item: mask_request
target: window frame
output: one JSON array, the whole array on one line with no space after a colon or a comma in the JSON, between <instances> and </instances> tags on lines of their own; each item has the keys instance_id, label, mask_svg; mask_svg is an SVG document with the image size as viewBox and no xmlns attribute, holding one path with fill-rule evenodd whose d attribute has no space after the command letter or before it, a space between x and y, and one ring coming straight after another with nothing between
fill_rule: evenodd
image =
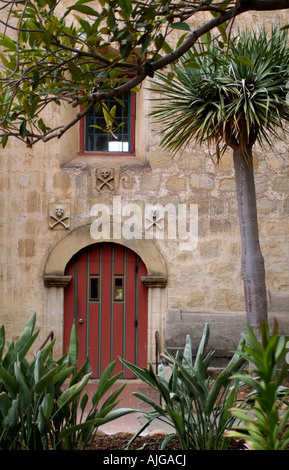
<instances>
[{"instance_id":1,"label":"window frame","mask_svg":"<svg viewBox=\"0 0 289 470\"><path fill-rule=\"evenodd\" d=\"M90 275L89 278L89 302L99 302L100 300L100 276L98 275ZM92 297L92 282L93 280L97 280L97 297Z\"/></svg>"},{"instance_id":2,"label":"window frame","mask_svg":"<svg viewBox=\"0 0 289 470\"><path fill-rule=\"evenodd\" d=\"M125 295L124 291L125 287L125 280L124 275L114 275L113 278L113 283L112 287L113 291L113 302L124 302L125 298L124 299ZM117 288L116 281L119 281L117 280L121 280L121 298L118 298L117 295Z\"/></svg>"},{"instance_id":3,"label":"window frame","mask_svg":"<svg viewBox=\"0 0 289 470\"><path fill-rule=\"evenodd\" d=\"M103 152L95 150L96 151L87 150L85 149L86 143L85 138L86 140L86 115L80 121L80 142L78 155L83 156L104 156L109 157L120 156L124 157L129 156L135 156L135 132L136 110L136 92L130 91L131 97L130 96L131 101L130 126L130 152Z\"/></svg>"}]
</instances>

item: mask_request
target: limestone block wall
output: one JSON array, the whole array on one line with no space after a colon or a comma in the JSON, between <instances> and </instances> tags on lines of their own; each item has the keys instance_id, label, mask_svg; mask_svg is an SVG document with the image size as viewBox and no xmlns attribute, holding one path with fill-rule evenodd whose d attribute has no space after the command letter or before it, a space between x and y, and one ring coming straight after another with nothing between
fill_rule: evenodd
<instances>
[{"instance_id":1,"label":"limestone block wall","mask_svg":"<svg viewBox=\"0 0 289 470\"><path fill-rule=\"evenodd\" d=\"M79 144L79 129L73 129L60 140L38 145L31 150L12 140L4 150L0 149L0 207L1 215L0 238L1 249L0 254L0 325L4 324L9 339L15 339L23 329L30 315L37 312L37 323L41 330L41 343L51 329L55 331L61 353L63 322L63 287L45 287L43 280L44 269L49 255L59 241L72 231L95 221L90 209L96 204L106 204L112 211L114 198L121 196L122 207L130 203L139 204L145 221L145 206L150 205L184 204L188 208L191 204L198 207L198 243L192 250L180 250L180 237L153 240L165 263L167 272L167 286L149 290L149 359L154 358L154 331L163 331L168 309L184 312L214 314L226 313L231 318L244 312L243 288L240 270L241 252L232 155L228 150L217 168L212 158L213 150L206 147L199 148L194 144L175 155L159 147L158 127L146 117L150 107L148 84L144 85L137 98L136 157L90 157L78 154ZM288 142L279 140L273 149L255 147L254 156L261 243L266 265L269 307L272 314L286 316L289 312L289 173ZM277 20L276 14L246 14L236 25L253 24L262 18L270 23ZM97 187L97 175L103 168L113 172L113 189ZM69 110L52 107L49 111L51 119L68 118ZM67 219L53 227L55 210L60 205Z\"/></svg>"}]
</instances>

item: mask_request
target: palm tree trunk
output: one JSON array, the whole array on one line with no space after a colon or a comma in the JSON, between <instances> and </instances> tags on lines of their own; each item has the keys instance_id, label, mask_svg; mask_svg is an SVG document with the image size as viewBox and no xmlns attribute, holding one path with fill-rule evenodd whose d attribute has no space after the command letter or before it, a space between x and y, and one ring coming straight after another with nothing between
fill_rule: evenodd
<instances>
[{"instance_id":1,"label":"palm tree trunk","mask_svg":"<svg viewBox=\"0 0 289 470\"><path fill-rule=\"evenodd\" d=\"M252 152L251 148L247 149L248 154L245 156L240 147L234 150L233 156L235 172L236 187L241 237L242 253L242 272L244 287L247 321L254 329L258 329L262 322L268 322L267 301L264 260L260 248L255 187L254 176Z\"/></svg>"}]
</instances>

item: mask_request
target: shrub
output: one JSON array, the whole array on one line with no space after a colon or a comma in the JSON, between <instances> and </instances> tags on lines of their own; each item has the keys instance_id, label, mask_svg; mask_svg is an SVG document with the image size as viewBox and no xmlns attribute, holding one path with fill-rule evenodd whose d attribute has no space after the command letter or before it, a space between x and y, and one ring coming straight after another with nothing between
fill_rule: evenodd
<instances>
[{"instance_id":1,"label":"shrub","mask_svg":"<svg viewBox=\"0 0 289 470\"><path fill-rule=\"evenodd\" d=\"M288 388L281 386L288 372L288 364L284 360L287 351L286 346L286 340L284 335L279 336L277 322L271 335L267 324L262 324L260 330L261 336L261 340L258 339L251 326L247 325L248 333L243 335L245 342L241 354L253 367L251 372L241 377L238 373L233 376L237 380L241 379L253 390L246 407L241 410L235 406L231 411L233 416L237 417L243 421L243 425L227 432L226 436L241 438L245 440L250 449L255 450L284 450L289 442L289 430L287 425L289 418L289 410L286 401L288 397Z\"/></svg>"},{"instance_id":2,"label":"shrub","mask_svg":"<svg viewBox=\"0 0 289 470\"><path fill-rule=\"evenodd\" d=\"M24 449L33 450L58 449L70 449L85 448L88 444L97 428L103 424L132 411L124 408L113 410L118 403L117 399L125 385L120 386L101 406L100 401L115 382L121 374L112 375L116 361L110 364L103 373L90 405L87 393L84 390L90 376L90 366L89 359L78 369L78 342L75 325L72 327L69 350L66 354L57 361L53 359L52 352L55 340L37 353L35 358L30 362L25 358L37 338L39 331L34 332L36 317L34 314L29 320L24 330L16 342L5 343L5 330L3 325L0 329L0 450ZM91 407L86 411L87 406Z\"/></svg>"},{"instance_id":3,"label":"shrub","mask_svg":"<svg viewBox=\"0 0 289 470\"><path fill-rule=\"evenodd\" d=\"M166 378L162 364L157 375L151 366L147 369L142 369L122 359L123 363L141 380L159 392L162 399L163 406L144 395L139 393L133 394L152 406L152 411L146 414L147 421L134 437L138 435L155 419L159 419L173 427L175 432L163 440L161 447L165 448L169 443L169 439L178 436L183 450L191 449L204 450L218 450L227 448L230 442L222 437L225 430L230 429L237 420L230 414L230 410L236 398L236 392L241 383L239 378L231 379L232 374L243 370L246 360L240 356L238 351L234 355L225 370L224 369L214 381L207 372L214 354L211 350L206 356L206 349L209 337L209 325L207 324L204 329L201 341L198 347L196 357L193 364L191 338L187 336L183 354L178 351L175 357L167 353L172 363L170 378Z\"/></svg>"}]
</instances>

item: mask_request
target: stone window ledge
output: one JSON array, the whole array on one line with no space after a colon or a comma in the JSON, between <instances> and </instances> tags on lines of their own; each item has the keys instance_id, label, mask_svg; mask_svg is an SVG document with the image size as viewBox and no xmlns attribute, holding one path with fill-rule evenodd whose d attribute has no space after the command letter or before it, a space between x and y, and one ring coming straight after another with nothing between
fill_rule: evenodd
<instances>
[{"instance_id":1,"label":"stone window ledge","mask_svg":"<svg viewBox=\"0 0 289 470\"><path fill-rule=\"evenodd\" d=\"M75 168L80 169L89 168L87 169L108 167L109 168L132 167L136 167L143 168L148 167L148 164L133 156L109 156L111 155L105 156L79 155L74 159L69 162L62 165L62 169L71 169Z\"/></svg>"}]
</instances>

